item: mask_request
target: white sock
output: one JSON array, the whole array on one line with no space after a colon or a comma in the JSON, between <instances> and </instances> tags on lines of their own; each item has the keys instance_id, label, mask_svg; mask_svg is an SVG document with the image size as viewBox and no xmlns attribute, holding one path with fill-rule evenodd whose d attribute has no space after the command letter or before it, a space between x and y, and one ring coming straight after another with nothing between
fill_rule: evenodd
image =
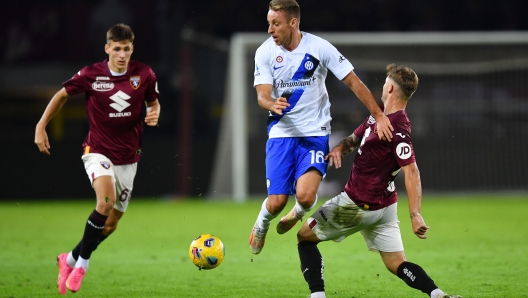
<instances>
[{"instance_id":1,"label":"white sock","mask_svg":"<svg viewBox=\"0 0 528 298\"><path fill-rule=\"evenodd\" d=\"M326 298L325 292L313 292L315 293L311 293L310 298Z\"/></svg>"},{"instance_id":2,"label":"white sock","mask_svg":"<svg viewBox=\"0 0 528 298\"><path fill-rule=\"evenodd\" d=\"M433 290L431 293L431 298L436 298L436 297L446 293L443 292L443 291L437 288L438 289Z\"/></svg>"},{"instance_id":3,"label":"white sock","mask_svg":"<svg viewBox=\"0 0 528 298\"><path fill-rule=\"evenodd\" d=\"M88 270L89 260L90 259L83 259L80 255L75 265L75 268L81 267L86 271Z\"/></svg>"},{"instance_id":4,"label":"white sock","mask_svg":"<svg viewBox=\"0 0 528 298\"><path fill-rule=\"evenodd\" d=\"M263 203L256 222L257 226L262 229L268 229L270 225L272 219L273 219L278 215L271 215L267 209L266 204L268 200L268 198L266 198Z\"/></svg>"},{"instance_id":5,"label":"white sock","mask_svg":"<svg viewBox=\"0 0 528 298\"><path fill-rule=\"evenodd\" d=\"M309 211L317 204L318 198L317 193L314 202L311 207L305 209L299 204L296 196L296 203L294 207L294 211L299 218L304 217L308 211Z\"/></svg>"},{"instance_id":6,"label":"white sock","mask_svg":"<svg viewBox=\"0 0 528 298\"><path fill-rule=\"evenodd\" d=\"M76 264L77 260L74 259L71 251L70 251L67 257L67 261L66 259L68 265L72 268L74 268Z\"/></svg>"}]
</instances>

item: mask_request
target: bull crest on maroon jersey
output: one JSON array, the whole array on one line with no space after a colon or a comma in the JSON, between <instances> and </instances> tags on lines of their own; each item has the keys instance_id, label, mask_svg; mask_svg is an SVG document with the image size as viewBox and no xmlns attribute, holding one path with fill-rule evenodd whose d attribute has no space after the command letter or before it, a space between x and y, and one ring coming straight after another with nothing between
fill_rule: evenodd
<instances>
[{"instance_id":1,"label":"bull crest on maroon jersey","mask_svg":"<svg viewBox=\"0 0 528 298\"><path fill-rule=\"evenodd\" d=\"M133 88L137 90L139 88L141 81L141 80L140 76L131 76L130 79L130 83Z\"/></svg>"}]
</instances>

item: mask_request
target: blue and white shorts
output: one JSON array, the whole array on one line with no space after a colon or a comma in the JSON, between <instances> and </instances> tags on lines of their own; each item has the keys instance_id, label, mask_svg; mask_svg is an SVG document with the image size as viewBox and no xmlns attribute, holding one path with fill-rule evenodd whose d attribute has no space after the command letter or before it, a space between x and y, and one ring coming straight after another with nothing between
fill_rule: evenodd
<instances>
[{"instance_id":1,"label":"blue and white shorts","mask_svg":"<svg viewBox=\"0 0 528 298\"><path fill-rule=\"evenodd\" d=\"M268 139L266 146L266 172L268 195L278 194L295 195L295 186L297 179L313 167L321 173L324 179L327 172L327 163L324 158L329 152L329 135L325 136L301 137L275 138Z\"/></svg>"}]
</instances>

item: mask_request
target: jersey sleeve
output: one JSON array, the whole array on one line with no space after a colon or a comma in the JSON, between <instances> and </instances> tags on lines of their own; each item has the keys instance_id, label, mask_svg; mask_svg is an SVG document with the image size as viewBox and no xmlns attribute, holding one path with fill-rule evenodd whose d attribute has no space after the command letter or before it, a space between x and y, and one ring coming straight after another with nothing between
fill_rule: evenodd
<instances>
[{"instance_id":1,"label":"jersey sleeve","mask_svg":"<svg viewBox=\"0 0 528 298\"><path fill-rule=\"evenodd\" d=\"M255 56L255 60L254 83L254 87L258 85L265 84L273 84L274 80L273 81L273 76L271 68L271 64L269 61L269 50L267 46L262 46L257 49Z\"/></svg>"},{"instance_id":2,"label":"jersey sleeve","mask_svg":"<svg viewBox=\"0 0 528 298\"><path fill-rule=\"evenodd\" d=\"M399 125L399 123L393 123L393 128L394 128L392 141L390 142L392 149L394 155L400 167L401 167L417 161L416 160L412 143L410 132L406 127Z\"/></svg>"},{"instance_id":3,"label":"jersey sleeve","mask_svg":"<svg viewBox=\"0 0 528 298\"><path fill-rule=\"evenodd\" d=\"M367 127L369 127L368 126L367 122L369 118L363 122L363 123L354 130L353 134L360 139L362 139Z\"/></svg>"},{"instance_id":4,"label":"jersey sleeve","mask_svg":"<svg viewBox=\"0 0 528 298\"><path fill-rule=\"evenodd\" d=\"M345 78L345 76L349 74L354 68L352 64L331 44L325 40L321 48L321 56L323 60L324 65L335 75L337 79L341 80Z\"/></svg>"},{"instance_id":5,"label":"jersey sleeve","mask_svg":"<svg viewBox=\"0 0 528 298\"><path fill-rule=\"evenodd\" d=\"M86 74L88 71L87 67L84 67L70 79L66 81L62 84L69 96L70 95L74 95L86 92L89 88L89 84L88 83Z\"/></svg>"},{"instance_id":6,"label":"jersey sleeve","mask_svg":"<svg viewBox=\"0 0 528 298\"><path fill-rule=\"evenodd\" d=\"M148 68L149 74L149 81L144 97L145 101L150 102L152 102L159 98L160 94L159 94L157 78L155 74L152 69Z\"/></svg>"}]
</instances>

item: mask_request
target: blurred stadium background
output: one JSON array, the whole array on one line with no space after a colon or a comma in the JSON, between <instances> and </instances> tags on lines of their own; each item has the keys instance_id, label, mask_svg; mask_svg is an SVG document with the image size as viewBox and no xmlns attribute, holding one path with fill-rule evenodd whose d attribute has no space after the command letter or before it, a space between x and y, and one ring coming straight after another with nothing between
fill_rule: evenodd
<instances>
[{"instance_id":1,"label":"blurred stadium background","mask_svg":"<svg viewBox=\"0 0 528 298\"><path fill-rule=\"evenodd\" d=\"M103 48L106 30L115 23L123 22L131 25L136 35L134 59L150 64L157 74L161 93L162 117L158 128L145 128L142 157L135 182L134 197L231 197L229 156L219 150L228 136L222 134L226 124L230 41L238 33L265 33L267 29L266 16L268 2L203 0L199 1L140 0L58 1L19 0L6 3L0 13L0 136L2 141L0 166L1 200L72 198L93 197L81 161L81 144L88 131L83 97L72 97L48 127L52 155L48 157L39 153L33 142L35 126L52 95L61 88L61 84L84 66L105 59ZM497 41L462 45L449 43L427 44L338 46L376 97L380 96L386 63L403 63L415 69L420 77L420 85L408 108L413 127L413 136L425 191L450 192L528 191L528 43L526 38L528 22L523 14L528 5L525 1L409 1L405 6L393 1L329 1L323 5L315 1L298 0L301 6L301 30L311 32L361 33L376 36L383 33L471 33L496 36ZM252 86L252 60L255 47L238 58L247 62L246 92L247 126L239 130L248 137L248 194L254 196L265 193L264 158L266 112L258 107ZM330 74L327 80L334 119L332 145L348 134L367 116L366 109ZM330 195L341 189L348 176L349 166L338 170L330 170L321 190L322 195Z\"/></svg>"}]
</instances>

